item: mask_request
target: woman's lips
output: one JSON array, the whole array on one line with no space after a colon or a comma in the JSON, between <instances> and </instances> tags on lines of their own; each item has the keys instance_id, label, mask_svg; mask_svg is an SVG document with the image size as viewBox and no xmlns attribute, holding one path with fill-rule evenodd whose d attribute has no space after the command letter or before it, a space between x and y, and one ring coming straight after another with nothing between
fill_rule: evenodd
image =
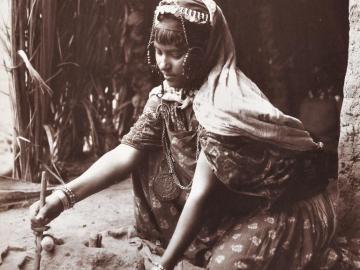
<instances>
[{"instance_id":1,"label":"woman's lips","mask_svg":"<svg viewBox=\"0 0 360 270\"><path fill-rule=\"evenodd\" d=\"M168 75L164 75L165 80L169 81L173 81L177 78L174 76Z\"/></svg>"}]
</instances>

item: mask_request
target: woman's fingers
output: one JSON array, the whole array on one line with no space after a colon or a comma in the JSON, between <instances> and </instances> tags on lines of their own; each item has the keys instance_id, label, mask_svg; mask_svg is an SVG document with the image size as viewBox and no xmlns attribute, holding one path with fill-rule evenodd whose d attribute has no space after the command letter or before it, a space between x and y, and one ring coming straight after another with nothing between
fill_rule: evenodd
<instances>
[{"instance_id":1,"label":"woman's fingers","mask_svg":"<svg viewBox=\"0 0 360 270\"><path fill-rule=\"evenodd\" d=\"M32 205L31 205L29 209L30 213L31 228L36 232L37 231L42 231L44 230L44 226L47 224L56 217L62 212L61 202L58 198L57 196L51 195L46 198L45 206L44 204L44 206L40 208L40 206L39 201L36 202Z\"/></svg>"},{"instance_id":2,"label":"woman's fingers","mask_svg":"<svg viewBox=\"0 0 360 270\"><path fill-rule=\"evenodd\" d=\"M39 202L37 202L31 206L30 209L30 215L31 227L34 231L38 231L43 229L42 228L49 222L49 218L48 220L47 215L48 208L47 210L47 205L39 209Z\"/></svg>"},{"instance_id":3,"label":"woman's fingers","mask_svg":"<svg viewBox=\"0 0 360 270\"><path fill-rule=\"evenodd\" d=\"M47 215L48 213L48 204L46 204L41 208L40 208L37 215L36 215L35 219L43 225L46 225L46 223L44 222L48 221Z\"/></svg>"},{"instance_id":4,"label":"woman's fingers","mask_svg":"<svg viewBox=\"0 0 360 270\"><path fill-rule=\"evenodd\" d=\"M29 207L29 215L31 223L36 222L37 222L37 218L36 217L39 211L39 201L38 201L34 203Z\"/></svg>"}]
</instances>

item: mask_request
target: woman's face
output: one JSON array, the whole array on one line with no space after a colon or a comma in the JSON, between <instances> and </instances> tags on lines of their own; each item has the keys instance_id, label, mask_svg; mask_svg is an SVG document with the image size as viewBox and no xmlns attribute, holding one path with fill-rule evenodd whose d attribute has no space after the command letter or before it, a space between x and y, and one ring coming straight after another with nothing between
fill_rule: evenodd
<instances>
[{"instance_id":1,"label":"woman's face","mask_svg":"<svg viewBox=\"0 0 360 270\"><path fill-rule=\"evenodd\" d=\"M185 55L186 49L184 48L180 48L174 45L166 45L159 43L155 41L154 43L155 51L155 56L157 65L167 83L172 87L179 88L184 87L186 83L186 78L183 73L183 63Z\"/></svg>"}]
</instances>

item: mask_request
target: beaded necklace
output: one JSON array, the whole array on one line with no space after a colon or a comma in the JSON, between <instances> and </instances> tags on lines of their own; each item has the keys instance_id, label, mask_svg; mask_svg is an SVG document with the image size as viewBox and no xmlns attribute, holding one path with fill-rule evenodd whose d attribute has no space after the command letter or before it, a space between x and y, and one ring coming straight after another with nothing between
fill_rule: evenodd
<instances>
[{"instance_id":1,"label":"beaded necklace","mask_svg":"<svg viewBox=\"0 0 360 270\"><path fill-rule=\"evenodd\" d=\"M166 126L166 119L169 119L169 115L170 109L169 105L163 102L163 97L168 93L177 95L182 96L182 94L185 98L193 98L198 90L190 90L178 89L171 87L166 84L166 90L163 83L162 85L162 95L160 104L157 108L157 112L162 119L163 126L162 133L162 143L164 151L165 158L169 169L169 173L171 177L172 182L180 189L189 191L192 185L192 181L187 185L182 185L176 173L175 168L174 159L171 152L170 146L168 140L168 136ZM197 161L200 152L199 133L197 130L196 149L196 153L195 157ZM164 99L167 100L169 99Z\"/></svg>"}]
</instances>

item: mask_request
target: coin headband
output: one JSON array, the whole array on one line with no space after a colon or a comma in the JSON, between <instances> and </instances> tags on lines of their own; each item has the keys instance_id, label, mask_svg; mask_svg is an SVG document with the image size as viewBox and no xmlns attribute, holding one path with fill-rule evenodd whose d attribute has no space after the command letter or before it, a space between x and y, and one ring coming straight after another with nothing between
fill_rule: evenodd
<instances>
[{"instance_id":1,"label":"coin headband","mask_svg":"<svg viewBox=\"0 0 360 270\"><path fill-rule=\"evenodd\" d=\"M170 5L166 4L166 5L158 5L155 11L155 25L159 23L159 15L167 14L171 14L178 18L182 19L182 18L192 23L201 24L205 24L209 23L210 18L208 14L195 10L190 9L188 8L182 7L176 4L175 5Z\"/></svg>"}]
</instances>

